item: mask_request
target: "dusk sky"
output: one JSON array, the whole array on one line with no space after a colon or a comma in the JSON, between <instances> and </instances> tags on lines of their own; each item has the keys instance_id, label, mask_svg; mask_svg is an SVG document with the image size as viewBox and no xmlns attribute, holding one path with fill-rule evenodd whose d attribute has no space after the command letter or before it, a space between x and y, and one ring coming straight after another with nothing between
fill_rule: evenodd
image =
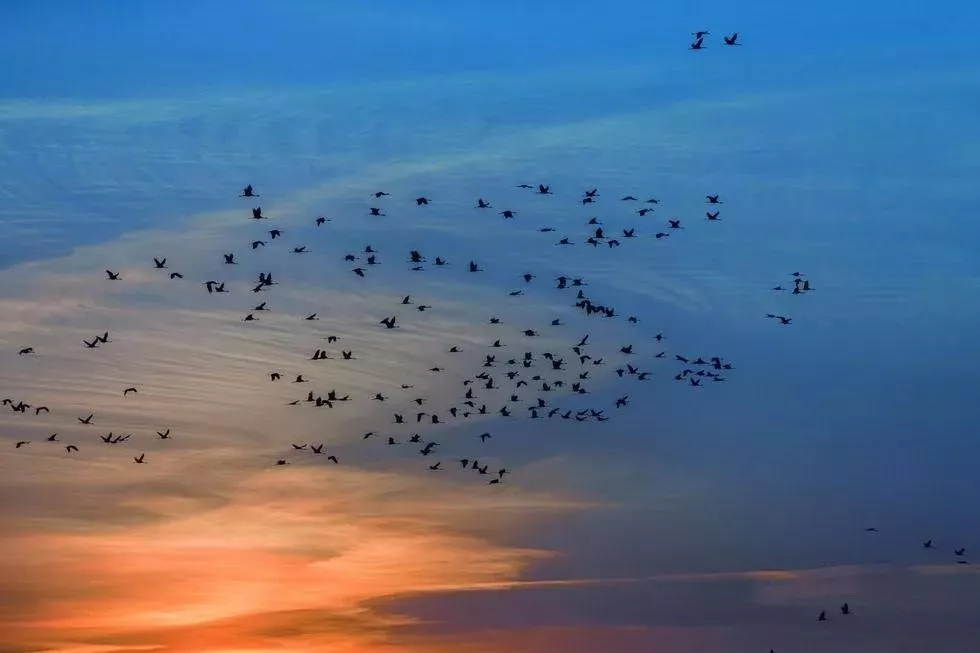
<instances>
[{"instance_id":1,"label":"dusk sky","mask_svg":"<svg viewBox=\"0 0 980 653\"><path fill-rule=\"evenodd\" d=\"M0 394L0 516L0 653L691 653L966 653L980 649L980 432L980 223L975 215L980 174L980 8L963 2L696 3L441 0L81 2L8 0L0 9ZM587 298L617 310L614 319L585 315L558 276L582 277ZM688 374L674 355L731 362L722 383ZM463 380L490 373L503 389L469 385L490 414L465 416ZM351 400L318 409L296 399L333 390ZM251 294L259 272L273 272L278 285ZM688 49L696 30L711 30L702 52ZM609 420L560 418L591 407ZM440 444L424 458L410 435ZM460 458L488 464L488 475L460 467ZM567 372L553 372L544 352L566 359ZM110 341L90 350L81 343L107 330ZM441 414L444 424L415 422L418 411ZM208 294L203 281L226 281L228 293ZM525 409L540 397L548 402L537 421ZM588 333L587 363L570 350ZM813 290L791 295L797 270ZM428 259L419 271L407 260L413 248ZM608 237L592 248L593 217ZM506 365L532 350L534 367ZM567 384L546 394L538 387L559 377ZM377 321L394 314L401 328L385 329ZM569 388L588 369L584 395ZM517 187L550 183L552 195ZM248 183L261 198L237 197ZM319 347L333 359L309 360ZM367 244L381 265L366 264Z\"/></svg>"}]
</instances>

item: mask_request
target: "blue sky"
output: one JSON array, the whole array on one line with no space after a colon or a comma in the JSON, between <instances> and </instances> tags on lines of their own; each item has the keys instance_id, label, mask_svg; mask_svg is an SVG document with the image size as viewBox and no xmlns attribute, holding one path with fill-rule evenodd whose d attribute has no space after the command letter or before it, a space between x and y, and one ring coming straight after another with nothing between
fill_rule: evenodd
<instances>
[{"instance_id":1,"label":"blue sky","mask_svg":"<svg viewBox=\"0 0 980 653\"><path fill-rule=\"evenodd\" d=\"M980 593L973 567L954 565L952 547L980 550L975 396L980 318L980 229L974 219L980 77L972 34L980 11L953 3L895 7L836 2L801 7L771 2L668 7L632 2L422 2L207 2L7 3L0 13L0 57L15 62L0 84L0 264L9 282L0 292L1 394L51 402L54 416L32 422L4 413L0 526L16 534L7 553L45 580L6 569L12 602L0 605L0 625L14 628L20 650L261 650L272 641L300 652L343 643L352 651L487 650L638 650L961 651L980 636L964 610ZM411 454L365 446L362 431L389 428L390 412L364 400L345 413L283 412L287 387L268 410L267 367L301 370L322 328L343 332L363 363L331 371L316 382L366 393L442 360L449 339L473 354L497 337L483 314L503 316L507 342L559 315L569 324L560 346L591 332L595 354L619 361L618 347L633 341L654 377L647 386L596 373L590 400L605 404L628 391L633 404L604 425L500 420L446 427L438 436L451 463L483 429L502 429L490 459L515 471L503 494L432 478ZM638 325L581 318L548 283L557 274L584 275L591 294L641 319ZM155 463L145 469L94 445L73 419L92 409L107 429L133 430ZM309 258L247 248L262 233L235 194L250 181L290 245L308 244ZM697 391L674 382L673 354L725 356L736 364L727 382ZM346 463L339 472L304 463L271 478L265 464L304 439L324 438ZM258 269L274 269L284 282L270 298L277 312L243 331L244 285ZM407 293L436 306L431 323L408 313L403 333L375 332L375 322ZM49 550L97 560L106 550L131 551L138 562L99 585L100 565L75 567ZM591 215L612 232L635 226L642 237L617 250L582 246ZM34 441L26 454L11 443L59 430L87 452L71 462ZM455 267L407 276L401 260L409 247L449 257ZM362 283L341 259L371 243L383 261ZM814 616L847 600L861 609L855 619L819 631ZM119 348L89 353L74 345L80 336L106 328L119 334ZM160 254L192 279L179 291L146 268ZM808 274L816 290L801 298L770 291L796 269ZM170 614L139 590L138 578L151 578L182 612ZM653 216L639 217L618 197L630 193L663 201ZM116 384L146 384L147 405L118 404ZM239 292L215 299L193 284L218 274ZM477 196L520 212L513 222L472 208ZM725 200L720 223L704 221L704 194L718 192ZM381 187L391 192L383 222L364 215ZM555 197L536 197L513 187L541 181L554 185ZM441 398L456 390L422 374L418 388ZM713 31L706 52L686 50L695 29ZM663 241L652 238L671 215L687 227ZM526 270L540 275L523 297L508 297ZM184 548L211 541L228 566ZM179 434L172 444L145 440L165 422ZM122 268L126 284L105 286L99 275L104 267ZM290 322L287 316L321 311L322 327ZM325 569L337 590L329 596L307 569ZM176 575L205 578L216 592L170 581ZM85 622L98 608L127 626ZM246 263L230 272L218 255L230 250ZM594 208L577 201L593 185L603 194ZM762 317L769 311L794 316L783 329ZM488 269L477 279L460 269L472 258ZM737 30L745 46L725 49L718 40ZM62 619L51 616L62 597L76 598ZM283 536L273 543L248 528L254 523ZM27 343L41 351L37 360L15 355ZM333 218L325 230L310 226L316 214ZM410 201L421 193L435 198L425 210ZM553 246L562 234L580 242L570 249Z\"/></svg>"}]
</instances>

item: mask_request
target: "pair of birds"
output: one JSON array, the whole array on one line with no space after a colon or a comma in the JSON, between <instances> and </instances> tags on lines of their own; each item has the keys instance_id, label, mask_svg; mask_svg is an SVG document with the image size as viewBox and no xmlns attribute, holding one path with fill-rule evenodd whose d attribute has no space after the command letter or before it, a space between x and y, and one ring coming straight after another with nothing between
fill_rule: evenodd
<instances>
[{"instance_id":1,"label":"pair of birds","mask_svg":"<svg viewBox=\"0 0 980 653\"><path fill-rule=\"evenodd\" d=\"M849 607L849 604L845 602L840 608L841 614L844 615L848 615L852 614ZM827 621L826 611L821 611L818 617L818 621Z\"/></svg>"},{"instance_id":2,"label":"pair of birds","mask_svg":"<svg viewBox=\"0 0 980 653\"><path fill-rule=\"evenodd\" d=\"M710 35L710 31L698 31L693 34L695 40L690 47L691 50L699 50L704 49L703 41L705 36ZM742 44L737 42L738 36L738 32L735 32L730 35L723 37L724 43L729 46L739 46Z\"/></svg>"}]
</instances>

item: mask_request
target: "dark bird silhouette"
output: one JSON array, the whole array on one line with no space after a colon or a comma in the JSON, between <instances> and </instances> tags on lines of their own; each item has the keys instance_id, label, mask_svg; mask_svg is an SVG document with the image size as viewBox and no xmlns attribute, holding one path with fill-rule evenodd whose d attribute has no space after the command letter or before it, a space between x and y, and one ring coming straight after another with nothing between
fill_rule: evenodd
<instances>
[{"instance_id":1,"label":"dark bird silhouette","mask_svg":"<svg viewBox=\"0 0 980 653\"><path fill-rule=\"evenodd\" d=\"M157 435L162 439L170 439L171 428L170 430L169 428L162 432L158 431L157 430Z\"/></svg>"},{"instance_id":2,"label":"dark bird silhouette","mask_svg":"<svg viewBox=\"0 0 980 653\"><path fill-rule=\"evenodd\" d=\"M430 201L428 197L421 196L415 199L417 206L419 206L428 205Z\"/></svg>"},{"instance_id":3,"label":"dark bird silhouette","mask_svg":"<svg viewBox=\"0 0 980 653\"><path fill-rule=\"evenodd\" d=\"M130 393L136 393L138 392L137 388L133 387L129 387L125 389L124 389L123 393L125 397L126 396Z\"/></svg>"},{"instance_id":4,"label":"dark bird silhouette","mask_svg":"<svg viewBox=\"0 0 980 653\"><path fill-rule=\"evenodd\" d=\"M84 418L80 417L76 419L82 424L88 425L92 424L92 420L94 416L94 414L90 414L90 415Z\"/></svg>"},{"instance_id":5,"label":"dark bird silhouette","mask_svg":"<svg viewBox=\"0 0 980 653\"><path fill-rule=\"evenodd\" d=\"M232 254L223 254L225 264L237 264L235 260L234 259L234 253L230 253Z\"/></svg>"},{"instance_id":6,"label":"dark bird silhouette","mask_svg":"<svg viewBox=\"0 0 980 653\"><path fill-rule=\"evenodd\" d=\"M138 457L134 457L134 462L137 464L145 464L145 459L144 461L145 453L141 453Z\"/></svg>"},{"instance_id":7,"label":"dark bird silhouette","mask_svg":"<svg viewBox=\"0 0 980 653\"><path fill-rule=\"evenodd\" d=\"M167 258L159 259L153 256L154 265L155 269L166 269Z\"/></svg>"},{"instance_id":8,"label":"dark bird silhouette","mask_svg":"<svg viewBox=\"0 0 980 653\"><path fill-rule=\"evenodd\" d=\"M372 207L368 210L370 211L370 215L375 216L384 216L387 214L382 213L380 208L374 207Z\"/></svg>"},{"instance_id":9,"label":"dark bird silhouette","mask_svg":"<svg viewBox=\"0 0 980 653\"><path fill-rule=\"evenodd\" d=\"M706 212L706 219L710 221L718 221L720 220L719 216L720 212L716 211L714 212Z\"/></svg>"},{"instance_id":10,"label":"dark bird silhouette","mask_svg":"<svg viewBox=\"0 0 980 653\"><path fill-rule=\"evenodd\" d=\"M240 194L240 197L261 197L253 192L253 188L251 184L248 184L243 190L242 194Z\"/></svg>"},{"instance_id":11,"label":"dark bird silhouette","mask_svg":"<svg viewBox=\"0 0 980 653\"><path fill-rule=\"evenodd\" d=\"M706 195L706 202L712 204L718 204L723 203L719 200L720 195Z\"/></svg>"},{"instance_id":12,"label":"dark bird silhouette","mask_svg":"<svg viewBox=\"0 0 980 653\"><path fill-rule=\"evenodd\" d=\"M506 219L510 219L514 218L517 212L512 210L505 210L500 212L501 215Z\"/></svg>"},{"instance_id":13,"label":"dark bird silhouette","mask_svg":"<svg viewBox=\"0 0 980 653\"><path fill-rule=\"evenodd\" d=\"M542 195L553 194L550 188L550 185L539 184L538 186L537 193Z\"/></svg>"},{"instance_id":14,"label":"dark bird silhouette","mask_svg":"<svg viewBox=\"0 0 980 653\"><path fill-rule=\"evenodd\" d=\"M67 453L75 452L79 451L78 447L74 445L67 445L65 448Z\"/></svg>"},{"instance_id":15,"label":"dark bird silhouette","mask_svg":"<svg viewBox=\"0 0 980 653\"><path fill-rule=\"evenodd\" d=\"M737 43L738 33L739 32L735 32L728 36L723 37L724 43L729 46L741 45L741 43Z\"/></svg>"},{"instance_id":16,"label":"dark bird silhouette","mask_svg":"<svg viewBox=\"0 0 980 653\"><path fill-rule=\"evenodd\" d=\"M695 38L697 39L690 45L689 50L700 50L704 49L703 42L703 36Z\"/></svg>"},{"instance_id":17,"label":"dark bird silhouette","mask_svg":"<svg viewBox=\"0 0 980 653\"><path fill-rule=\"evenodd\" d=\"M106 269L105 271L108 280L121 280L120 273L113 272L110 270Z\"/></svg>"}]
</instances>

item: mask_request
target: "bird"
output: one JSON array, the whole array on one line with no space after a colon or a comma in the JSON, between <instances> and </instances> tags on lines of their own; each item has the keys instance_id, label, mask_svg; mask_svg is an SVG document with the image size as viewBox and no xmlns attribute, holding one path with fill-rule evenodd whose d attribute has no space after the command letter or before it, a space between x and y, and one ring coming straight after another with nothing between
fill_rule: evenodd
<instances>
[{"instance_id":1,"label":"bird","mask_svg":"<svg viewBox=\"0 0 980 653\"><path fill-rule=\"evenodd\" d=\"M742 45L736 42L738 37L738 32L735 32L730 35L723 37L724 43L729 46Z\"/></svg>"},{"instance_id":2,"label":"bird","mask_svg":"<svg viewBox=\"0 0 980 653\"><path fill-rule=\"evenodd\" d=\"M253 186L250 184L243 189L242 195L241 193L239 197L259 197L259 195L255 194L253 190Z\"/></svg>"},{"instance_id":3,"label":"bird","mask_svg":"<svg viewBox=\"0 0 980 653\"><path fill-rule=\"evenodd\" d=\"M84 418L80 417L76 419L82 424L88 425L92 424L92 419L93 421L94 414L91 414Z\"/></svg>"},{"instance_id":4,"label":"bird","mask_svg":"<svg viewBox=\"0 0 980 653\"><path fill-rule=\"evenodd\" d=\"M74 445L67 445L65 448L67 453L75 452L79 451L78 447Z\"/></svg>"},{"instance_id":5,"label":"bird","mask_svg":"<svg viewBox=\"0 0 980 653\"><path fill-rule=\"evenodd\" d=\"M155 257L153 257L154 265L155 269L166 269L167 258L158 259Z\"/></svg>"},{"instance_id":6,"label":"bird","mask_svg":"<svg viewBox=\"0 0 980 653\"><path fill-rule=\"evenodd\" d=\"M170 435L171 431L169 428L162 432L158 431L157 430L157 435L162 439L170 439Z\"/></svg>"},{"instance_id":7,"label":"bird","mask_svg":"<svg viewBox=\"0 0 980 653\"><path fill-rule=\"evenodd\" d=\"M421 196L415 199L417 206L429 205L430 199L424 196Z\"/></svg>"},{"instance_id":8,"label":"bird","mask_svg":"<svg viewBox=\"0 0 980 653\"><path fill-rule=\"evenodd\" d=\"M138 392L137 388L133 387L129 387L125 389L124 388L123 395L126 396L130 393L136 393Z\"/></svg>"},{"instance_id":9,"label":"bird","mask_svg":"<svg viewBox=\"0 0 980 653\"><path fill-rule=\"evenodd\" d=\"M145 453L141 453L139 456L135 456L133 461L137 464L145 464L145 459L144 461Z\"/></svg>"},{"instance_id":10,"label":"bird","mask_svg":"<svg viewBox=\"0 0 980 653\"><path fill-rule=\"evenodd\" d=\"M698 36L694 42L690 45L689 50L699 50L704 49L703 42L703 36Z\"/></svg>"},{"instance_id":11,"label":"bird","mask_svg":"<svg viewBox=\"0 0 980 653\"><path fill-rule=\"evenodd\" d=\"M114 272L106 268L105 272L108 280L121 280L120 273Z\"/></svg>"}]
</instances>

